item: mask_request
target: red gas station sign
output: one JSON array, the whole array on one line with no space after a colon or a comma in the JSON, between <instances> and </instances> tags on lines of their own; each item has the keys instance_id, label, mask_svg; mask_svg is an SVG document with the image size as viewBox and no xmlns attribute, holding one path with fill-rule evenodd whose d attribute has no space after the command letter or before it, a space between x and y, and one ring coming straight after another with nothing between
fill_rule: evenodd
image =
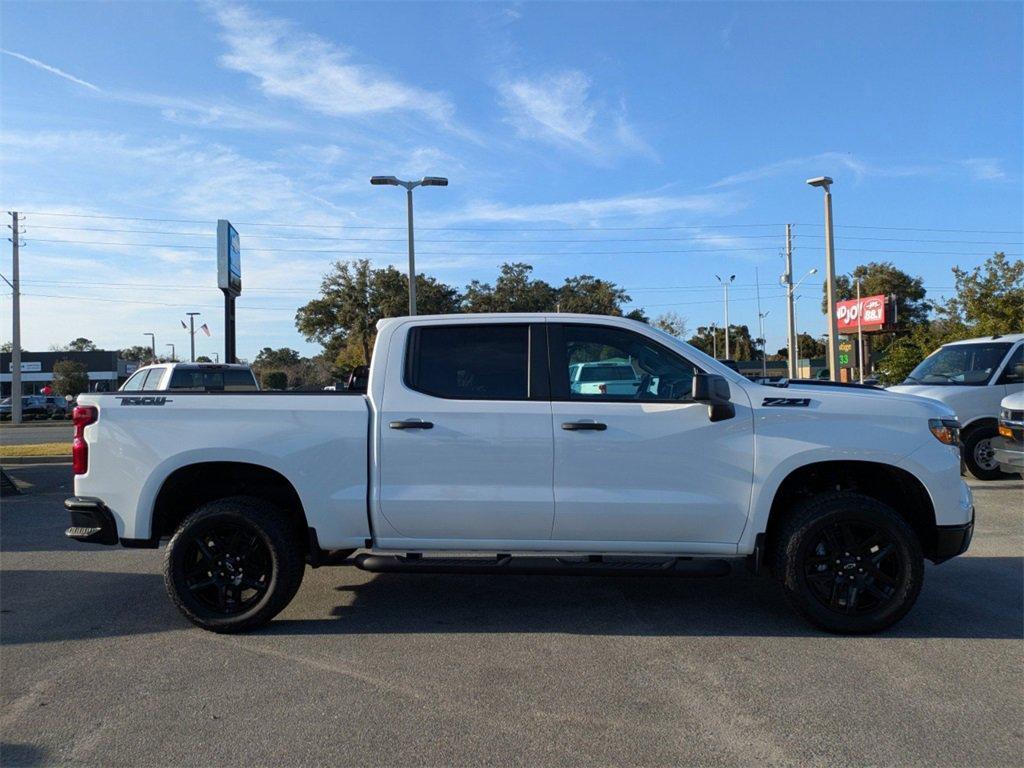
<instances>
[{"instance_id":1,"label":"red gas station sign","mask_svg":"<svg viewBox=\"0 0 1024 768\"><path fill-rule=\"evenodd\" d=\"M840 301L836 303L836 314L839 333L856 333L859 327L861 331L868 332L882 330L886 322L886 295L875 295L860 298L859 306L856 299Z\"/></svg>"}]
</instances>

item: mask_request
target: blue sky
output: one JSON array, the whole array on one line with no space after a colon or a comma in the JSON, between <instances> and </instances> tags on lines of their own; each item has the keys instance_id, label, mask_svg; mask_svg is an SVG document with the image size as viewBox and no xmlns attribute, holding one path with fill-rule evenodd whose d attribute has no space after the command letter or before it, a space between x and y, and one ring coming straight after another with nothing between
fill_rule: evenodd
<instances>
[{"instance_id":1,"label":"blue sky","mask_svg":"<svg viewBox=\"0 0 1024 768\"><path fill-rule=\"evenodd\" d=\"M656 4L6 3L0 5L0 201L6 210L28 211L22 265L24 346L39 350L82 334L111 349L145 341L144 331L187 348L178 317L199 308L215 334L198 342L200 353L222 349L221 294L216 290L215 219L228 217L241 230L245 292L239 300L239 354L251 357L263 344L317 351L294 331L294 308L312 296L331 260L365 255L378 264L404 265L404 199L399 189L370 187L372 174L449 176L450 187L417 194L418 266L452 285L493 278L502 261L528 261L550 282L584 272L616 281L652 316L674 310L692 327L722 320L722 305L714 274L736 273L730 320L756 326L755 269L759 272L769 350L783 346L785 306L778 284L785 222L796 223L796 273L823 266L821 194L802 183L811 175L833 176L839 272L870 260L889 260L924 279L931 296L950 294L952 265L975 266L994 250L1022 253L1022 7L1019 3L777 4ZM820 285L807 281L799 307L800 329L821 334ZM3 295L0 311L9 318L10 295Z\"/></svg>"}]
</instances>

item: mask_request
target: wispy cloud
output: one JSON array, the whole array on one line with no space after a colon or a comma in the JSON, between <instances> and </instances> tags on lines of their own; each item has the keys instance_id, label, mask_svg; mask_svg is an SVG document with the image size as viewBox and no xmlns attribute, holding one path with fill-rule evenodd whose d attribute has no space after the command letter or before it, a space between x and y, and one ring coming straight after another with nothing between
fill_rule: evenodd
<instances>
[{"instance_id":1,"label":"wispy cloud","mask_svg":"<svg viewBox=\"0 0 1024 768\"><path fill-rule=\"evenodd\" d=\"M1007 179L1008 175L1002 166L1001 162L995 158L972 158L961 161L961 165L965 168L974 180L981 181L995 181Z\"/></svg>"},{"instance_id":2,"label":"wispy cloud","mask_svg":"<svg viewBox=\"0 0 1024 768\"><path fill-rule=\"evenodd\" d=\"M53 66L26 55L5 49L0 49L5 54L27 63L37 68L48 72L78 85L96 92L103 92L103 89L96 85Z\"/></svg>"},{"instance_id":3,"label":"wispy cloud","mask_svg":"<svg viewBox=\"0 0 1024 768\"><path fill-rule=\"evenodd\" d=\"M638 217L654 217L666 214L688 213L706 215L720 215L736 211L740 206L732 195L720 194L672 195L647 194L636 194L602 198L596 198L557 203L520 205L512 206L488 202L477 203L450 217L452 221L533 222L596 223L620 217L629 217L634 220Z\"/></svg>"},{"instance_id":4,"label":"wispy cloud","mask_svg":"<svg viewBox=\"0 0 1024 768\"><path fill-rule=\"evenodd\" d=\"M243 6L219 6L212 9L229 50L220 59L227 68L254 76L265 95L293 100L307 108L329 116L353 116L400 111L421 113L443 123L450 120L454 112L452 105L443 95L402 83L365 64L355 63L352 54L315 35L302 32L291 22L258 14Z\"/></svg>"},{"instance_id":5,"label":"wispy cloud","mask_svg":"<svg viewBox=\"0 0 1024 768\"><path fill-rule=\"evenodd\" d=\"M888 177L893 178L922 176L937 172L938 165L874 165L863 161L850 154L835 152L826 152L810 156L779 161L727 176L711 184L711 189L732 186L790 173L797 176L824 173L834 173L836 169L843 169L852 173L857 180L870 176Z\"/></svg>"},{"instance_id":6,"label":"wispy cloud","mask_svg":"<svg viewBox=\"0 0 1024 768\"><path fill-rule=\"evenodd\" d=\"M623 151L653 156L653 152L628 120L624 101L620 101L618 110L607 108L603 102L592 95L592 80L580 70L567 70L532 78L507 79L498 86L502 103L507 113L507 119L521 138L534 139L580 151L601 162ZM609 114L609 120L599 120L599 114Z\"/></svg>"}]
</instances>

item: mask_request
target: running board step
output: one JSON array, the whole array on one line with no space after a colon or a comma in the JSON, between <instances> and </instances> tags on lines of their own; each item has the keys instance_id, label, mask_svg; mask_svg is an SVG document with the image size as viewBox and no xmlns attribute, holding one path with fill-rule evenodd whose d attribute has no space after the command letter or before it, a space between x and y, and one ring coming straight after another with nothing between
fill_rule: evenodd
<instances>
[{"instance_id":1,"label":"running board step","mask_svg":"<svg viewBox=\"0 0 1024 768\"><path fill-rule=\"evenodd\" d=\"M362 570L377 573L401 573L519 575L641 576L685 578L718 577L729 575L731 567L727 561L718 559L694 559L678 558L633 560L536 557L503 555L496 558L425 558L418 556L390 556L362 554L355 557L355 565Z\"/></svg>"}]
</instances>

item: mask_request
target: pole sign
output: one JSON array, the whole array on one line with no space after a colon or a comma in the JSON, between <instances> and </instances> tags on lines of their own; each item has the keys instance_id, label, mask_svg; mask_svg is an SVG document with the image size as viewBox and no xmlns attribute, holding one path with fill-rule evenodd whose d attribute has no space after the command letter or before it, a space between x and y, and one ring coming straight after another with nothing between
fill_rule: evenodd
<instances>
[{"instance_id":1,"label":"pole sign","mask_svg":"<svg viewBox=\"0 0 1024 768\"><path fill-rule=\"evenodd\" d=\"M226 293L234 297L240 295L242 289L241 278L241 266L240 239L237 230L226 220L219 220L217 228L218 260L218 287Z\"/></svg>"},{"instance_id":2,"label":"pole sign","mask_svg":"<svg viewBox=\"0 0 1024 768\"><path fill-rule=\"evenodd\" d=\"M856 299L840 301L836 303L836 316L839 333L856 334L859 329L866 333L884 330L886 323L886 295L875 295L861 298L859 305Z\"/></svg>"}]
</instances>

